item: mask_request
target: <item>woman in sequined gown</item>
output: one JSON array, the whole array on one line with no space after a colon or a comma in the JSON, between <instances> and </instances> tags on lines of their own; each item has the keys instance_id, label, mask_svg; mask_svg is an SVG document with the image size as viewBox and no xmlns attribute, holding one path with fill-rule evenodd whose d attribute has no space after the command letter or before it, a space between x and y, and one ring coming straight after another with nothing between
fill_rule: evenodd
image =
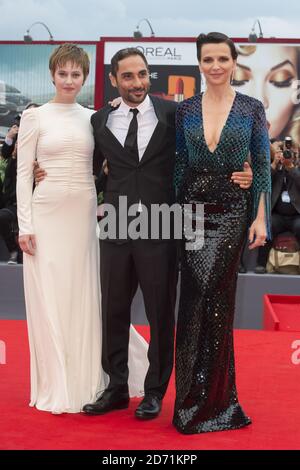
<instances>
[{"instance_id":1,"label":"woman in sequined gown","mask_svg":"<svg viewBox=\"0 0 300 470\"><path fill-rule=\"evenodd\" d=\"M236 53L234 43L219 32L197 37L197 51L200 69L206 79L207 89L204 94L197 95L181 103L177 112L177 144L175 178L178 200L182 204L204 204L204 244L202 248L186 249L187 240L183 237L181 256L181 290L177 328L176 355L176 398L173 423L179 432L189 434L241 428L251 422L239 404L236 392L233 341L233 323L237 273L242 245L250 224L249 239L251 249L264 244L269 232L270 169L269 154L269 142L264 107L258 100L235 92L231 87L230 82L236 61ZM250 152L253 174L252 191L241 189L230 181L231 172L241 170Z\"/></svg>"}]
</instances>

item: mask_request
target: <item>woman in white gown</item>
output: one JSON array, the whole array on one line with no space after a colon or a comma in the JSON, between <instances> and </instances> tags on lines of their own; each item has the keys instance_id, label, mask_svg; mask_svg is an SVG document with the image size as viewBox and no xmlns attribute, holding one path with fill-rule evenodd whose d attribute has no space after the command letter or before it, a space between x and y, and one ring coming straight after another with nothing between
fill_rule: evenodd
<instances>
[{"instance_id":1,"label":"woman in white gown","mask_svg":"<svg viewBox=\"0 0 300 470\"><path fill-rule=\"evenodd\" d=\"M75 100L88 74L89 60L85 51L75 45L65 44L58 47L51 56L49 65L56 90L55 98L41 107L25 111L22 116L18 141L18 168L17 189L19 232L19 242L24 254L24 284L30 351L31 385L31 406L54 413L80 412L84 404L95 400L96 396L107 384L107 378L101 366L101 328L99 262L99 245L96 233L96 214L97 202L92 167L94 143L90 119L93 112L77 104ZM148 367L147 352L147 342L131 327L131 341L129 349L129 387L131 396L142 395L144 378ZM33 190L33 164L35 160L46 170L48 177Z\"/></svg>"}]
</instances>

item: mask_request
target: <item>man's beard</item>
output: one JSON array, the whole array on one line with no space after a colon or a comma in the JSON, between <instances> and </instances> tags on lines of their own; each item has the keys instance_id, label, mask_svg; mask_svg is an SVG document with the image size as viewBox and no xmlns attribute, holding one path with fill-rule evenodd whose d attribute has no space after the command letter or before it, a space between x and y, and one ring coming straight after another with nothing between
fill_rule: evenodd
<instances>
[{"instance_id":1,"label":"man's beard","mask_svg":"<svg viewBox=\"0 0 300 470\"><path fill-rule=\"evenodd\" d=\"M137 89L129 90L128 89L127 96L127 101L134 103L142 103L147 95L149 91L150 87L150 85L147 87ZM139 96L134 95L134 92L139 92L143 93Z\"/></svg>"}]
</instances>

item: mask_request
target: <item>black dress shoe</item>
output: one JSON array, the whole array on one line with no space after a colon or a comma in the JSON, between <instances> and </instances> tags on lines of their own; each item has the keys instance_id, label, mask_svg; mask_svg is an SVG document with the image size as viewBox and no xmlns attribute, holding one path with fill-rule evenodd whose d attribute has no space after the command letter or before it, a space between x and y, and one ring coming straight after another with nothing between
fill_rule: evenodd
<instances>
[{"instance_id":1,"label":"black dress shoe","mask_svg":"<svg viewBox=\"0 0 300 470\"><path fill-rule=\"evenodd\" d=\"M128 408L129 404L129 396L128 392L123 392L112 390L105 390L101 396L97 399L95 403L87 404L83 407L83 412L90 415L100 415L114 410L118 410Z\"/></svg>"},{"instance_id":2,"label":"black dress shoe","mask_svg":"<svg viewBox=\"0 0 300 470\"><path fill-rule=\"evenodd\" d=\"M239 268L238 272L243 274L247 273L247 270L245 266L244 265L240 265Z\"/></svg>"},{"instance_id":3,"label":"black dress shoe","mask_svg":"<svg viewBox=\"0 0 300 470\"><path fill-rule=\"evenodd\" d=\"M257 265L254 270L254 273L259 274L265 274L267 272L265 267L260 265Z\"/></svg>"},{"instance_id":4,"label":"black dress shoe","mask_svg":"<svg viewBox=\"0 0 300 470\"><path fill-rule=\"evenodd\" d=\"M135 412L135 416L139 419L144 420L156 418L159 414L161 410L162 402L157 396L151 395L145 395L145 396L137 408Z\"/></svg>"}]
</instances>

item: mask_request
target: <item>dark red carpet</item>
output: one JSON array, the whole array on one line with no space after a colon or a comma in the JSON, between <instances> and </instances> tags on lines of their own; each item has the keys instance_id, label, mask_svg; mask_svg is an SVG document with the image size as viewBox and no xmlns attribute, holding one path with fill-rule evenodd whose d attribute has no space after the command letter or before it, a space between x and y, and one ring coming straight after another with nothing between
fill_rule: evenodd
<instances>
[{"instance_id":1,"label":"dark red carpet","mask_svg":"<svg viewBox=\"0 0 300 470\"><path fill-rule=\"evenodd\" d=\"M26 332L26 325L24 321L0 321L0 345L6 344L6 364L0 364L0 449L123 449L163 450L185 449L300 449L300 365L293 364L291 357L300 357L292 347L293 342L300 339L300 332L294 333L240 330L235 332L237 379L240 400L247 413L253 420L253 424L241 430L188 436L181 435L173 428L171 423L174 394L174 382L172 381L165 399L161 416L155 420L141 423L135 419L133 413L139 400L132 400L130 409L110 413L101 417L87 417L82 414L74 415L53 415L33 409L28 406L29 396L29 356ZM147 338L148 330L145 326L137 328Z\"/></svg>"}]
</instances>

